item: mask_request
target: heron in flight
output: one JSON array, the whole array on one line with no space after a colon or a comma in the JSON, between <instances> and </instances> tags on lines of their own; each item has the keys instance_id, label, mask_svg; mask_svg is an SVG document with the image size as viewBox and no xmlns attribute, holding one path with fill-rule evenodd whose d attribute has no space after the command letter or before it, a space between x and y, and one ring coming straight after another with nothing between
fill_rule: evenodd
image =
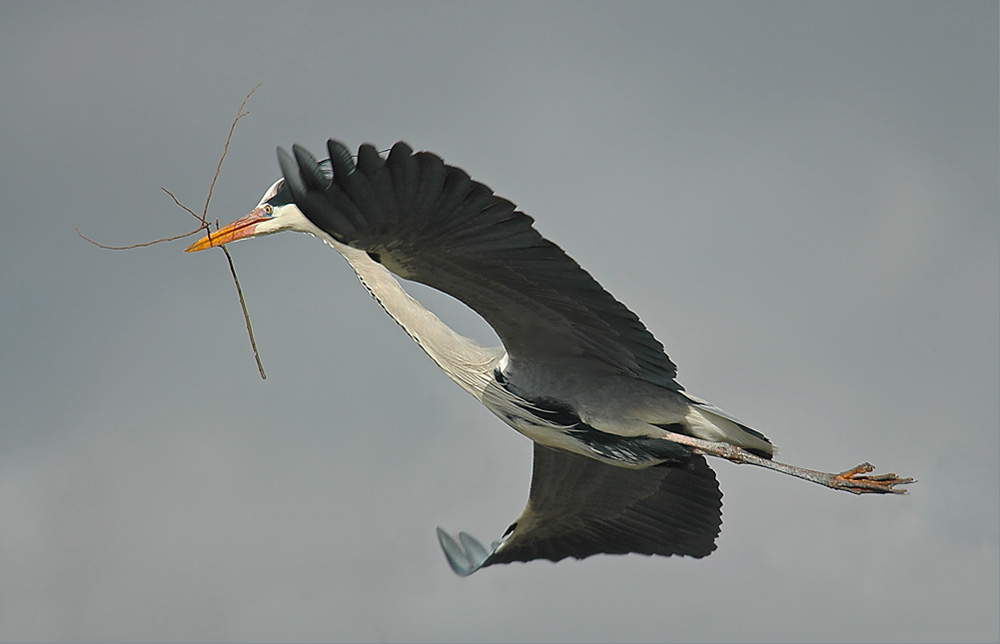
<instances>
[{"instance_id":1,"label":"heron in flight","mask_svg":"<svg viewBox=\"0 0 1000 644\"><path fill-rule=\"evenodd\" d=\"M329 160L319 161L303 147L277 151L283 177L273 184L252 212L189 246L188 252L288 230L315 235L342 254L374 298L453 381L506 423L534 442L533 471L527 507L489 549L464 531L454 536L438 528L438 539L453 570L463 576L494 564L541 559L584 558L598 553L704 557L714 551L721 524L721 491L705 455L758 465L853 493L899 493L913 479L872 474L868 463L834 475L776 462L772 441L727 412L685 391L676 378L676 366L639 319L561 249L538 233L530 216L436 155L397 142L385 158L369 144L360 146L356 159L340 141L328 141ZM420 282L457 298L486 319L503 344L486 348L454 331L405 292L397 278Z\"/></svg>"}]
</instances>

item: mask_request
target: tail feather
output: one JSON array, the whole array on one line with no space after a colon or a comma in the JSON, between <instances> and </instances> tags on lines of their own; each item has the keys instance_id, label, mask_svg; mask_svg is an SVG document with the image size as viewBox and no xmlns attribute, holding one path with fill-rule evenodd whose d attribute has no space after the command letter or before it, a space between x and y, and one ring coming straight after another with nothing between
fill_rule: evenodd
<instances>
[{"instance_id":1,"label":"tail feather","mask_svg":"<svg viewBox=\"0 0 1000 644\"><path fill-rule=\"evenodd\" d=\"M770 459L777 452L777 447L762 433L751 428L724 410L686 392L682 392L693 404L692 412L687 419L687 424L694 435L707 440L724 441L743 448L760 457Z\"/></svg>"}]
</instances>

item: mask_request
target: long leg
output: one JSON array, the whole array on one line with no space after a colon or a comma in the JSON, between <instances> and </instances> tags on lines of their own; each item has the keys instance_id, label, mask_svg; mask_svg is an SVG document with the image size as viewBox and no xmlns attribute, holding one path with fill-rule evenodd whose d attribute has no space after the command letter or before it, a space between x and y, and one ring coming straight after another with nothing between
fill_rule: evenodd
<instances>
[{"instance_id":1,"label":"long leg","mask_svg":"<svg viewBox=\"0 0 1000 644\"><path fill-rule=\"evenodd\" d=\"M692 447L696 453L724 458L734 463L756 465L826 486L832 489L847 491L855 494L876 493L886 493L905 494L908 490L894 486L917 482L912 477L899 477L894 473L878 475L867 475L875 469L870 463L863 463L855 467L836 474L818 471L791 465L760 457L741 448L727 443L708 441L681 434L671 432L663 439Z\"/></svg>"}]
</instances>

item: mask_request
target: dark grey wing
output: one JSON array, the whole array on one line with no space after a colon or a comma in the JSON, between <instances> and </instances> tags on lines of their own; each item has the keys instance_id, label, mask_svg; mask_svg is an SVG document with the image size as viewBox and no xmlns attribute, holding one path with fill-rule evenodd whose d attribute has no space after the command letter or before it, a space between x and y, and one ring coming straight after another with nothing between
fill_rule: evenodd
<instances>
[{"instance_id":1,"label":"dark grey wing","mask_svg":"<svg viewBox=\"0 0 1000 644\"><path fill-rule=\"evenodd\" d=\"M385 160L367 143L360 148L356 165L346 147L333 140L327 142L334 175L319 167L312 154L299 146L293 146L294 158L279 148L279 159L286 182L299 209L311 222L340 242L364 251L400 277L420 282L456 297L482 316L495 330L507 350L512 365L529 364L541 373L570 370L572 359L585 360L588 368L624 372L674 390L682 389L675 381L676 369L659 343L632 312L614 298L558 246L542 237L532 226L533 219L458 168L449 166L430 152L415 153L404 142L396 143Z\"/></svg>"},{"instance_id":2,"label":"dark grey wing","mask_svg":"<svg viewBox=\"0 0 1000 644\"><path fill-rule=\"evenodd\" d=\"M460 532L458 541L439 529L438 536L450 564L458 574L467 575L489 565L542 558L557 561L567 557L582 558L601 553L612 554L683 555L701 558L713 552L721 524L721 493L713 471L702 456L693 455L681 462L667 462L643 469L622 468L568 452L535 444L532 481L528 504L522 514L508 529L503 538L488 551L471 536Z\"/></svg>"}]
</instances>

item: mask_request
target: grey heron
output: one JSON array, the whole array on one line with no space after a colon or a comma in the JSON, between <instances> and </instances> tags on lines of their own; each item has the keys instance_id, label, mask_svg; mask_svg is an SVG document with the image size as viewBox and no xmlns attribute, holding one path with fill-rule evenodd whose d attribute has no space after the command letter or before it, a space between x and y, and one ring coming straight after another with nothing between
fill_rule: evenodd
<instances>
[{"instance_id":1,"label":"grey heron","mask_svg":"<svg viewBox=\"0 0 1000 644\"><path fill-rule=\"evenodd\" d=\"M385 158L372 145L362 145L356 157L340 142L329 140L329 159L321 162L301 146L277 151L283 177L272 185L252 212L191 245L191 252L290 229L318 237L343 255L373 297L453 381L506 423L534 442L532 481L526 509L489 548L462 531L455 537L438 528L439 541L453 570L463 576L494 564L541 559L584 558L598 553L704 557L712 552L721 526L721 491L705 455L762 466L853 493L905 492L898 485L913 481L893 474L871 475L868 463L835 475L775 462L772 441L727 412L685 391L676 378L676 366L635 314L605 290L559 247L539 234L529 216L457 167L446 165L440 157L397 142ZM397 277L425 284L461 300L491 324L503 346L486 348L452 330L403 290Z\"/></svg>"}]
</instances>

